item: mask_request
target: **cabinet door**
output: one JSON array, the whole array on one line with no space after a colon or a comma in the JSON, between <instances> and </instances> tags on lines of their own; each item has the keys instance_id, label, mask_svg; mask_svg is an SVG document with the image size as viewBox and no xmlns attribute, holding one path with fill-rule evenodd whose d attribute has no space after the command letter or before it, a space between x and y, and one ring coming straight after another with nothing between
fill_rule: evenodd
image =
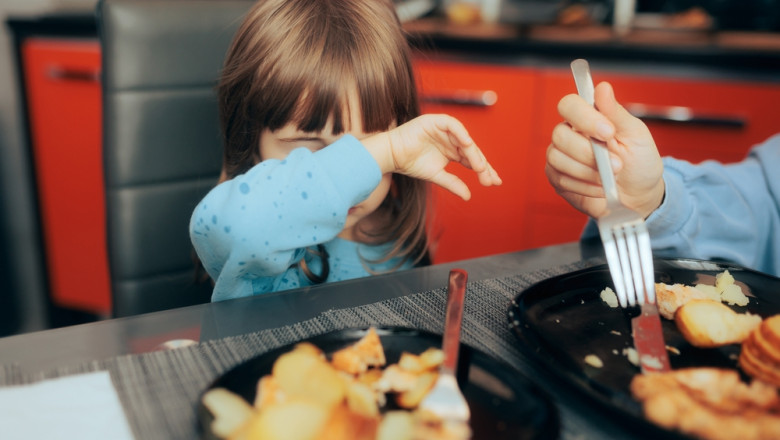
<instances>
[{"instance_id":1,"label":"cabinet door","mask_svg":"<svg viewBox=\"0 0 780 440\"><path fill-rule=\"evenodd\" d=\"M104 186L101 144L101 91L99 79L100 49L97 41L30 38L21 43L31 137L50 288L53 302L60 306L105 315L110 312L110 289L107 260Z\"/></svg>"},{"instance_id":2,"label":"cabinet door","mask_svg":"<svg viewBox=\"0 0 780 440\"><path fill-rule=\"evenodd\" d=\"M533 145L528 156L529 165L527 176L527 186L535 188L528 204L528 225L527 240L529 247L538 247L579 240L583 228L587 221L587 217L572 207L560 196L555 191L548 181L544 172L547 149L551 141L552 130L561 120L557 110L557 102L567 94L576 93L576 88L571 74L566 72L548 72L540 69L538 80L538 91L534 124Z\"/></svg>"},{"instance_id":3,"label":"cabinet door","mask_svg":"<svg viewBox=\"0 0 780 440\"><path fill-rule=\"evenodd\" d=\"M473 173L456 164L450 164L448 169L466 182L472 193L471 200L465 201L438 187L433 188L435 221L431 236L435 240L434 263L440 263L520 250L526 246L522 232L525 227L525 204L529 190L525 185L524 173L532 127L531 115L533 106L535 76L533 72L507 66L485 65L417 59L416 65L423 113L446 113L460 119L503 179L503 185L496 187L482 187Z\"/></svg>"},{"instance_id":4,"label":"cabinet door","mask_svg":"<svg viewBox=\"0 0 780 440\"><path fill-rule=\"evenodd\" d=\"M750 148L780 130L773 110L780 99L780 84L732 81L698 80L667 77L663 78L611 72L599 72L594 65L594 82L607 81L612 82L618 100L646 122L662 155L669 155L696 163L709 159L730 162L742 160ZM575 239L587 218L572 208L547 184L542 190L534 194L531 204L533 212L531 226L539 232L538 240L531 243L538 245ZM557 112L557 103L564 95L577 92L569 69L549 69L540 75L540 119L535 143L548 145L553 127L561 120ZM542 168L536 167L529 177L538 183L546 179ZM545 163L543 151L537 151L533 161Z\"/></svg>"}]
</instances>

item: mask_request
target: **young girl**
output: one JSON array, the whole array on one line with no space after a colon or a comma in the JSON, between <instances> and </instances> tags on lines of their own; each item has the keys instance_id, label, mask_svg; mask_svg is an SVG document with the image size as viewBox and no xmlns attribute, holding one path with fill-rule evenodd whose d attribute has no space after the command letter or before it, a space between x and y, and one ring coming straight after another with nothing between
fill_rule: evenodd
<instances>
[{"instance_id":1,"label":"young girl","mask_svg":"<svg viewBox=\"0 0 780 440\"><path fill-rule=\"evenodd\" d=\"M261 0L252 8L241 25L228 52L218 92L225 146L221 182L197 205L190 223L191 240L206 270L216 282L211 300L215 301L410 268L427 258L426 217L426 182L438 184L467 200L471 195L465 183L444 169L451 160L475 170L482 185L500 185L500 179L460 122L446 115L419 115L408 45L390 0Z\"/></svg>"}]
</instances>

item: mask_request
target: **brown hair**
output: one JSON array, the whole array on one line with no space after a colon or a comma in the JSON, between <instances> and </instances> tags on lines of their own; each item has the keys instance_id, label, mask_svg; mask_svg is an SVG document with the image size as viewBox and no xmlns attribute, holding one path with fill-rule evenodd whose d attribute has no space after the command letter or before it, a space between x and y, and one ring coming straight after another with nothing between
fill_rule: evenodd
<instances>
[{"instance_id":1,"label":"brown hair","mask_svg":"<svg viewBox=\"0 0 780 440\"><path fill-rule=\"evenodd\" d=\"M259 138L263 129L276 130L296 121L299 129L305 131L321 131L333 115L333 134L344 133L349 90L357 88L364 133L385 131L394 124L400 125L420 115L409 47L392 2L388 0L260 0L248 13L235 36L227 55L222 75L217 89L221 122L224 138L223 179L232 178L247 171L259 161ZM427 183L394 173L392 189L380 207L388 221L381 229L364 233L370 242L379 243L395 240L396 245L384 260L400 256L404 262L410 259L416 264L427 257L428 246L426 232Z\"/></svg>"}]
</instances>

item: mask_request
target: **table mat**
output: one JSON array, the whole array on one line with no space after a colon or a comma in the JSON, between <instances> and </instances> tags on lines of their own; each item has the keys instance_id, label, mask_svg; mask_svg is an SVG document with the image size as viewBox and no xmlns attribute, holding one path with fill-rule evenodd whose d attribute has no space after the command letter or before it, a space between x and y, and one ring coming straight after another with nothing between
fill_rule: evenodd
<instances>
[{"instance_id":1,"label":"table mat","mask_svg":"<svg viewBox=\"0 0 780 440\"><path fill-rule=\"evenodd\" d=\"M407 326L442 334L447 291L443 288L422 292L353 308L329 310L314 318L292 325L214 340L170 350L128 355L60 367L54 370L30 373L10 364L0 366L0 386L29 383L49 378L100 370L109 371L136 439L193 439L199 436L196 408L200 393L215 379L232 367L259 354L296 341L339 329L370 326ZM588 260L544 270L468 283L462 329L462 341L528 374L533 371L517 347L517 340L508 327L507 313L510 302L519 292L537 282L557 275L603 263L598 260ZM559 407L562 412L561 439L581 439L588 430L588 422L574 412Z\"/></svg>"}]
</instances>

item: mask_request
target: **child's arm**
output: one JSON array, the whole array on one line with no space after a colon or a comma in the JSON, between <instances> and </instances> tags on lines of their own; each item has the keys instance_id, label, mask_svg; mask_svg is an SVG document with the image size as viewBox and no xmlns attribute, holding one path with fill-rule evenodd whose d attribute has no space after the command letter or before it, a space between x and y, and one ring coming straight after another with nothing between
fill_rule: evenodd
<instances>
[{"instance_id":1,"label":"child's arm","mask_svg":"<svg viewBox=\"0 0 780 440\"><path fill-rule=\"evenodd\" d=\"M403 174L440 185L467 201L470 197L470 192L467 186L461 179L445 170L446 165L452 162L457 162L475 172L478 176L480 183L485 186L500 185L501 180L497 173L471 138L463 125L456 119L450 116L441 114L427 114L419 117L391 130L365 138L362 142L375 158L383 173L391 172Z\"/></svg>"},{"instance_id":2,"label":"child's arm","mask_svg":"<svg viewBox=\"0 0 780 440\"><path fill-rule=\"evenodd\" d=\"M342 230L349 208L366 198L380 181L381 173L372 157L354 137L346 136L335 143L315 153L303 148L294 150L285 160L267 160L255 166L245 174L219 184L197 206L191 219L190 234L194 246L206 270L216 282L214 298L221 299L252 295L252 279L282 274L301 257L301 249L331 240Z\"/></svg>"}]
</instances>

